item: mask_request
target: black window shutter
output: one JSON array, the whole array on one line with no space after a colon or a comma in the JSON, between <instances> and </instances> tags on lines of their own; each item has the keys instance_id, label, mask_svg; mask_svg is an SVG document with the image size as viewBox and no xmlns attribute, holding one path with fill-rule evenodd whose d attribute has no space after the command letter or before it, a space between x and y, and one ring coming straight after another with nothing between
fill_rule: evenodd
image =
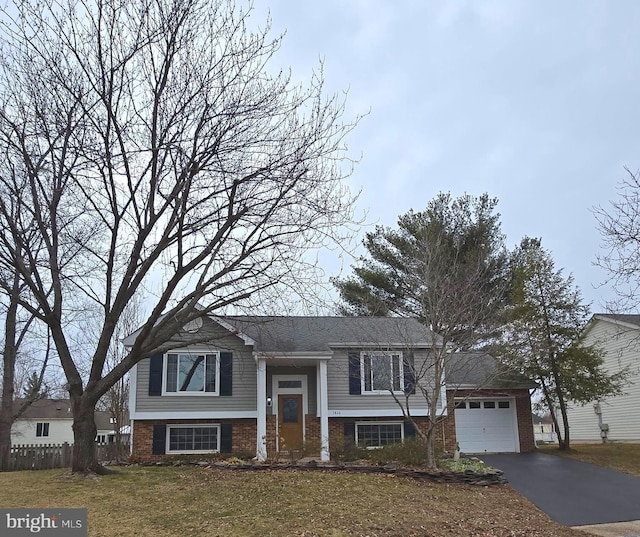
<instances>
[{"instance_id":1,"label":"black window shutter","mask_svg":"<svg viewBox=\"0 0 640 537\"><path fill-rule=\"evenodd\" d=\"M349 393L352 395L360 395L361 393L360 361L360 357L359 353L349 353Z\"/></svg>"},{"instance_id":2,"label":"black window shutter","mask_svg":"<svg viewBox=\"0 0 640 537\"><path fill-rule=\"evenodd\" d=\"M232 352L220 352L220 381L219 396L232 396L232 381L233 367Z\"/></svg>"},{"instance_id":3,"label":"black window shutter","mask_svg":"<svg viewBox=\"0 0 640 537\"><path fill-rule=\"evenodd\" d=\"M416 393L415 386L416 383L413 353L409 353L404 356L403 360L404 386L404 390L407 395Z\"/></svg>"},{"instance_id":4,"label":"black window shutter","mask_svg":"<svg viewBox=\"0 0 640 537\"><path fill-rule=\"evenodd\" d=\"M158 354L150 357L149 391L149 396L160 396L162 393L163 354Z\"/></svg>"},{"instance_id":5,"label":"black window shutter","mask_svg":"<svg viewBox=\"0 0 640 537\"><path fill-rule=\"evenodd\" d=\"M416 433L414 425L409 421L405 421L404 424L404 438L407 439L415 439Z\"/></svg>"},{"instance_id":6,"label":"black window shutter","mask_svg":"<svg viewBox=\"0 0 640 537\"><path fill-rule=\"evenodd\" d=\"M355 442L355 422L351 421L348 421L343 423L344 431L344 440L346 441L350 440L354 442Z\"/></svg>"},{"instance_id":7,"label":"black window shutter","mask_svg":"<svg viewBox=\"0 0 640 537\"><path fill-rule=\"evenodd\" d=\"M220 453L232 453L232 423L224 423L220 425Z\"/></svg>"},{"instance_id":8,"label":"black window shutter","mask_svg":"<svg viewBox=\"0 0 640 537\"><path fill-rule=\"evenodd\" d=\"M165 454L166 450L166 425L163 424L159 425L154 425L153 428L152 451L152 454L157 455L161 455Z\"/></svg>"}]
</instances>

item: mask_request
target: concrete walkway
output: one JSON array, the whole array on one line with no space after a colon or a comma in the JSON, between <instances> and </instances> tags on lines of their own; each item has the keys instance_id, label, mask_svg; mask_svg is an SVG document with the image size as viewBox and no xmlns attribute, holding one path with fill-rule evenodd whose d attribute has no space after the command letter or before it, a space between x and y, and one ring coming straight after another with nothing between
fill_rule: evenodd
<instances>
[{"instance_id":1,"label":"concrete walkway","mask_svg":"<svg viewBox=\"0 0 640 537\"><path fill-rule=\"evenodd\" d=\"M583 531L587 533L601 537L640 537L640 520L636 521L606 524L579 526L573 526L573 528Z\"/></svg>"},{"instance_id":2,"label":"concrete walkway","mask_svg":"<svg viewBox=\"0 0 640 537\"><path fill-rule=\"evenodd\" d=\"M621 472L585 463L562 457L535 452L526 454L495 454L478 456L488 465L503 470L506 477L514 488L557 522L569 526L588 526L640 520L640 479ZM629 528L633 533L623 533L619 535L640 536L640 525L636 525L635 529ZM615 533L601 535L618 535Z\"/></svg>"}]
</instances>

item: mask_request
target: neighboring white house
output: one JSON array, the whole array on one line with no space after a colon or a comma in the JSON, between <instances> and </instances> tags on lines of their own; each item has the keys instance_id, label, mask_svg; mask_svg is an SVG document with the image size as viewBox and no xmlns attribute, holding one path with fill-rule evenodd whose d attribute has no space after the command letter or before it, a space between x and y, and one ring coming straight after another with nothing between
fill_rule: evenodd
<instances>
[{"instance_id":1,"label":"neighboring white house","mask_svg":"<svg viewBox=\"0 0 640 537\"><path fill-rule=\"evenodd\" d=\"M69 399L42 399L33 403L17 421L12 425L11 441L13 445L27 444L32 445L73 443L74 439L72 427L73 421ZM110 435L115 435L109 412L96 411L95 416L96 425L98 429L96 441L100 443L107 443Z\"/></svg>"},{"instance_id":2,"label":"neighboring white house","mask_svg":"<svg viewBox=\"0 0 640 537\"><path fill-rule=\"evenodd\" d=\"M603 437L610 441L640 442L640 357L640 315L606 314L595 314L584 329L584 341L586 345L597 344L605 352L604 367L610 373L616 372L628 367L630 373L629 382L624 389L625 394L592 402L584 406L572 405L568 411L571 441L601 442Z\"/></svg>"},{"instance_id":3,"label":"neighboring white house","mask_svg":"<svg viewBox=\"0 0 640 537\"><path fill-rule=\"evenodd\" d=\"M43 399L33 403L19 419L15 421L12 427L11 440L13 445L22 444L60 444L65 443L73 444L73 431L71 427L73 420L68 400L56 399Z\"/></svg>"},{"instance_id":4,"label":"neighboring white house","mask_svg":"<svg viewBox=\"0 0 640 537\"><path fill-rule=\"evenodd\" d=\"M541 416L534 414L533 417L533 427L536 444L553 443L557 442L557 437L553 421L550 415L548 414Z\"/></svg>"}]
</instances>

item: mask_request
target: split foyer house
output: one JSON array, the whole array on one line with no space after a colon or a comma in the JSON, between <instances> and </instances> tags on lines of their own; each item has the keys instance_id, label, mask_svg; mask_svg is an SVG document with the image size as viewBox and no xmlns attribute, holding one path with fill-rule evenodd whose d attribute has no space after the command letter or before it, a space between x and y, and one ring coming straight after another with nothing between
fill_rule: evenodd
<instances>
[{"instance_id":1,"label":"split foyer house","mask_svg":"<svg viewBox=\"0 0 640 537\"><path fill-rule=\"evenodd\" d=\"M440 344L439 338L414 319L367 317L226 317L204 316L184 327L174 338L173 350L141 360L131 372L132 456L140 460L154 460L170 454L227 452L251 453L262 459L277 452L299 449L303 446L329 461L332 447L351 439L361 446L374 448L415 436L415 428L406 420L398 401L405 405L418 423L428 417L428 405L421 391L433 377L429 375L433 346ZM441 419L437 430L440 444L452 451L458 442L463 452L528 451L534 449L528 380L502 369L492 357L480 353L448 355L445 367L447 385L442 387L438 415ZM130 346L135 340L135 332L123 342Z\"/></svg>"}]
</instances>

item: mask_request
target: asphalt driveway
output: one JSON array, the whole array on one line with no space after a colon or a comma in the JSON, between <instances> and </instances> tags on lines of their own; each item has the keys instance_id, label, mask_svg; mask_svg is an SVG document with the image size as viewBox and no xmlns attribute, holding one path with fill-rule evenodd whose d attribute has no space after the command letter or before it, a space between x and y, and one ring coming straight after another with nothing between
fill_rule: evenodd
<instances>
[{"instance_id":1,"label":"asphalt driveway","mask_svg":"<svg viewBox=\"0 0 640 537\"><path fill-rule=\"evenodd\" d=\"M640 479L621 472L566 458L535 452L524 454L496 454L478 455L486 464L502 470L510 483L515 489L558 523L569 526L591 525L634 520L640 520Z\"/></svg>"}]
</instances>

